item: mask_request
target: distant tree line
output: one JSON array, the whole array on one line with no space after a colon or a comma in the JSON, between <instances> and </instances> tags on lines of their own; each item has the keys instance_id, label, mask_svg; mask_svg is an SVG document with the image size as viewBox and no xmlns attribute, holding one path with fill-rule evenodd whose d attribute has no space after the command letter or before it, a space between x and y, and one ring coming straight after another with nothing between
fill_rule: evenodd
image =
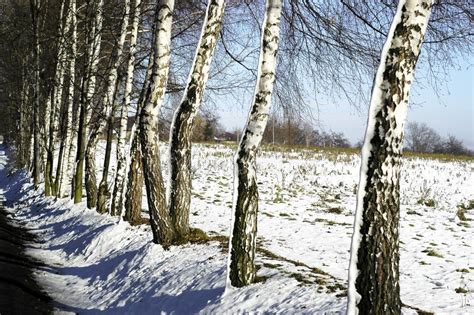
<instances>
[{"instance_id":1,"label":"distant tree line","mask_svg":"<svg viewBox=\"0 0 474 315\"><path fill-rule=\"evenodd\" d=\"M436 131L425 123L413 122L407 124L407 131L405 137L406 150L415 152L444 154L457 155L474 155L474 152L465 147L464 143L459 139L452 135L449 135L445 138L441 137Z\"/></svg>"},{"instance_id":2,"label":"distant tree line","mask_svg":"<svg viewBox=\"0 0 474 315\"><path fill-rule=\"evenodd\" d=\"M315 125L300 118L280 117L276 115L272 115L269 119L268 124L263 136L263 143L274 144L299 145L318 147L342 147L346 148L351 146L349 141L342 132L327 131L318 129Z\"/></svg>"}]
</instances>

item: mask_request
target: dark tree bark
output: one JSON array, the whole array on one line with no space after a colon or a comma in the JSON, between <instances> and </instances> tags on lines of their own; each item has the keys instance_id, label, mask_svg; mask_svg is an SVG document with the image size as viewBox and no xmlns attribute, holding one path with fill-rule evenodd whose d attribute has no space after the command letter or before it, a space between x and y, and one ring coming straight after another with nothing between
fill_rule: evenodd
<instances>
[{"instance_id":1,"label":"dark tree bark","mask_svg":"<svg viewBox=\"0 0 474 315\"><path fill-rule=\"evenodd\" d=\"M44 176L45 180L45 196L51 196L53 193L53 174L54 152L54 144L55 136L54 138L55 131L54 133L55 125L55 116L56 114L54 100L54 92L51 96L52 106L51 104L52 109L49 116L49 127L47 131L47 136L48 138L46 152L46 160ZM52 91L55 92L53 87Z\"/></svg>"},{"instance_id":2,"label":"dark tree bark","mask_svg":"<svg viewBox=\"0 0 474 315\"><path fill-rule=\"evenodd\" d=\"M108 184L108 176L110 165L111 154L113 135L113 126L114 120L113 116L109 116L107 120L106 146L104 158L104 163L101 181L98 188L97 202L96 207L97 212L102 213L106 213L108 209L107 206L107 202L109 193Z\"/></svg>"},{"instance_id":3,"label":"dark tree bark","mask_svg":"<svg viewBox=\"0 0 474 315\"><path fill-rule=\"evenodd\" d=\"M142 197L144 180L143 175L143 168L141 148L139 123L141 111L144 105L145 95L149 87L150 79L153 69L154 54L152 50L149 58L148 67L143 84L143 86L138 100L135 121L131 131L131 141L129 157L130 160L126 179L125 204L125 210L124 219L134 226L142 223L141 215L142 205ZM155 32L155 27L153 27L153 35Z\"/></svg>"},{"instance_id":4,"label":"dark tree bark","mask_svg":"<svg viewBox=\"0 0 474 315\"><path fill-rule=\"evenodd\" d=\"M84 178L85 182L87 204L87 208L91 209L95 207L97 203L97 193L98 193L96 172L95 155L95 151L97 147L97 143L100 135L100 126L95 126L91 129L91 133L87 144L84 158L85 162L85 174Z\"/></svg>"},{"instance_id":5,"label":"dark tree bark","mask_svg":"<svg viewBox=\"0 0 474 315\"><path fill-rule=\"evenodd\" d=\"M349 277L348 314L400 314L401 308L399 278L399 227L400 205L399 196L400 164L403 142L403 131L409 97L409 92L433 2L429 0L401 0L381 56L381 62L374 83L364 146L362 150L362 159L356 216L352 244Z\"/></svg>"},{"instance_id":6,"label":"dark tree bark","mask_svg":"<svg viewBox=\"0 0 474 315\"><path fill-rule=\"evenodd\" d=\"M131 160L128 174L127 187L125 195L125 209L124 220L129 222L132 225L137 225L142 223L141 213L142 205L142 196L144 180L143 177L143 168L141 151L139 135L137 130L135 137L134 135L130 149L130 154Z\"/></svg>"}]
</instances>

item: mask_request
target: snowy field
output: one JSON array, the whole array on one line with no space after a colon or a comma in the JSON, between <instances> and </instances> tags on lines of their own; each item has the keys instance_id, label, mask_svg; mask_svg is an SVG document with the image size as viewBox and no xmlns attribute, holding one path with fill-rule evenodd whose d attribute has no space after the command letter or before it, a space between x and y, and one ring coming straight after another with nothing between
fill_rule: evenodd
<instances>
[{"instance_id":1,"label":"snowy field","mask_svg":"<svg viewBox=\"0 0 474 315\"><path fill-rule=\"evenodd\" d=\"M84 314L102 312L113 314L155 314L159 311L178 314L201 313L221 314L254 311L273 313L344 313L346 304L346 284L356 187L359 173L359 156L355 154L304 150L279 152L262 151L258 160L260 204L259 214L257 259L259 283L224 294L227 253L225 237L229 235L231 214L233 172L233 148L223 145L194 145L193 150L193 191L191 225L206 231L213 240L204 244L192 244L171 248L168 252L151 242L151 233L148 226L133 227L117 218L87 210L84 203L74 205L70 200L47 198L34 191L25 173L19 172L1 180L11 214L18 222L38 235L39 243L32 244L27 253L46 261L51 267L39 270L36 274L61 309ZM405 314L416 314L415 308L437 313L474 314L474 161L404 158L401 185L401 296ZM167 151L163 148L162 161L166 161Z\"/></svg>"}]
</instances>

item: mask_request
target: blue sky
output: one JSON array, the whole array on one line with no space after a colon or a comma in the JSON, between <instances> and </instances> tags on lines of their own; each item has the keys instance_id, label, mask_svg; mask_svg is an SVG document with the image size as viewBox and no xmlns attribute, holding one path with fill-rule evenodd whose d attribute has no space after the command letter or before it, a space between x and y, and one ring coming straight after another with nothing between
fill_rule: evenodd
<instances>
[{"instance_id":1,"label":"blue sky","mask_svg":"<svg viewBox=\"0 0 474 315\"><path fill-rule=\"evenodd\" d=\"M412 121L423 122L435 129L441 136L453 135L462 140L467 147L474 150L474 98L473 94L474 86L474 66L468 66L474 64L473 60L467 60L461 66L459 70L450 70L445 82L438 88L436 93L432 87L428 85L421 87L420 81L414 83L407 120ZM313 107L312 111L316 119L315 126L319 124L324 129L344 133L353 144L362 139L366 128L367 104L358 109L343 102L336 104L329 102L319 102L319 107ZM242 106L238 106L231 109L220 109L218 113L221 119L221 123L230 130L237 129L242 129L245 123L250 104L248 99ZM422 73L424 69L417 69Z\"/></svg>"}]
</instances>

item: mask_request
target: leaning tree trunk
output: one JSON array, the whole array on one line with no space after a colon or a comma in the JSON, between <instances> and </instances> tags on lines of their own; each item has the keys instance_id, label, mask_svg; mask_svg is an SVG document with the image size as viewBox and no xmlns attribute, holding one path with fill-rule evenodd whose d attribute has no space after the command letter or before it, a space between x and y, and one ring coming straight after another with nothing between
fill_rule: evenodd
<instances>
[{"instance_id":1,"label":"leaning tree trunk","mask_svg":"<svg viewBox=\"0 0 474 315\"><path fill-rule=\"evenodd\" d=\"M82 201L83 187L84 162L86 151L86 145L88 133L88 126L90 122L90 116L92 99L95 92L100 51L101 47L102 23L103 23L102 12L103 1L101 0L96 4L92 4L93 21L91 21L92 25L89 29L89 33L87 38L88 44L88 49L86 70L85 74L87 77L84 83L81 97L79 121L78 140L75 171L74 178L74 203L78 203ZM92 180L89 175L86 183L93 181L96 186L95 173ZM90 204L88 198L88 206L92 207L96 204L94 199ZM89 160L89 168L91 166ZM97 194L95 190L94 196ZM95 167L92 169L95 171Z\"/></svg>"},{"instance_id":2,"label":"leaning tree trunk","mask_svg":"<svg viewBox=\"0 0 474 315\"><path fill-rule=\"evenodd\" d=\"M267 123L275 77L277 52L279 39L280 23L283 0L267 0L265 18L262 28L261 50L260 54L258 75L253 103L244 132L235 156L234 171L234 191L232 235L230 241L229 251L228 286L241 287L254 282L256 271L254 262L256 246L258 195L256 175L256 155Z\"/></svg>"},{"instance_id":3,"label":"leaning tree trunk","mask_svg":"<svg viewBox=\"0 0 474 315\"><path fill-rule=\"evenodd\" d=\"M433 0L401 0L381 55L381 62L375 78L369 112L368 124L363 147L357 205L351 249L351 260L349 271L348 314L400 314L401 310L399 279L399 212L400 204L399 197L400 161L402 153L404 123L406 116L410 90L415 68L428 22Z\"/></svg>"},{"instance_id":4,"label":"leaning tree trunk","mask_svg":"<svg viewBox=\"0 0 474 315\"><path fill-rule=\"evenodd\" d=\"M141 92L137 103L137 107L135 121L131 131L129 159L126 163L127 168L126 172L127 176L125 179L126 184L125 199L125 209L124 220L128 221L131 225L137 225L142 223L141 213L143 184L144 185L142 156L141 151L139 123L140 114L143 107L144 98L149 86L153 67L154 54L152 50L149 58L148 67ZM153 35L155 31L153 26Z\"/></svg>"},{"instance_id":5,"label":"leaning tree trunk","mask_svg":"<svg viewBox=\"0 0 474 315\"><path fill-rule=\"evenodd\" d=\"M74 126L72 125L73 115L73 107L75 83L75 70L76 48L77 29L76 16L76 0L71 0L69 4L69 10L66 24L72 28L71 39L71 50L68 57L69 75L69 86L67 95L66 106L65 129L66 135L65 133L63 156L61 157L62 163L60 176L59 180L58 195L60 197L68 196L70 190L67 189L71 182L69 164L69 153L71 152L71 148Z\"/></svg>"},{"instance_id":6,"label":"leaning tree trunk","mask_svg":"<svg viewBox=\"0 0 474 315\"><path fill-rule=\"evenodd\" d=\"M147 194L148 206L150 214L150 220L153 236L153 241L166 247L172 244L175 234L171 219L166 207L166 198L165 189L161 172L159 148L159 132L158 128L159 112L164 100L165 92L169 71L172 17L174 6L174 0L160 0L157 4L155 29L153 68L149 86L146 91L144 105L140 115L140 135L144 175Z\"/></svg>"},{"instance_id":7,"label":"leaning tree trunk","mask_svg":"<svg viewBox=\"0 0 474 315\"><path fill-rule=\"evenodd\" d=\"M39 0L30 0L34 42L34 48L33 52L34 56L34 67L35 69L34 74L35 80L33 90L33 139L33 177L34 187L38 188L40 180L40 165L41 161L40 152L40 130L39 121L40 101L39 99L40 95L39 91L40 83L40 55L39 32L39 6L40 8Z\"/></svg>"},{"instance_id":8,"label":"leaning tree trunk","mask_svg":"<svg viewBox=\"0 0 474 315\"><path fill-rule=\"evenodd\" d=\"M120 113L120 126L119 128L116 152L117 162L113 193L111 203L111 215L121 215L123 207L123 198L127 159L126 154L126 139L128 116L128 110L130 106L134 72L135 66L137 38L139 25L141 0L136 0L132 24L132 28L130 38L130 45L127 63L127 70L125 82L124 95Z\"/></svg>"},{"instance_id":9,"label":"leaning tree trunk","mask_svg":"<svg viewBox=\"0 0 474 315\"><path fill-rule=\"evenodd\" d=\"M108 181L108 176L110 163L114 116L115 100L118 82L118 68L119 68L128 27L130 7L130 0L125 0L124 2L125 9L121 25L120 36L114 51L112 67L109 74L107 86L107 91L104 98L107 123L106 127L107 133L107 139L102 178L99 187L97 201L97 210L99 213L103 213L107 212L107 198L109 194Z\"/></svg>"},{"instance_id":10,"label":"leaning tree trunk","mask_svg":"<svg viewBox=\"0 0 474 315\"><path fill-rule=\"evenodd\" d=\"M169 197L168 201L169 209L177 235L176 236L179 242L187 242L189 237L189 217L191 197L191 135L193 127L193 120L202 101L205 86L209 73L210 65L220 31L224 14L225 0L209 0L208 6L199 44L196 52L195 57L183 98L179 106L175 112L171 127L170 138L170 174L168 184Z\"/></svg>"}]
</instances>

